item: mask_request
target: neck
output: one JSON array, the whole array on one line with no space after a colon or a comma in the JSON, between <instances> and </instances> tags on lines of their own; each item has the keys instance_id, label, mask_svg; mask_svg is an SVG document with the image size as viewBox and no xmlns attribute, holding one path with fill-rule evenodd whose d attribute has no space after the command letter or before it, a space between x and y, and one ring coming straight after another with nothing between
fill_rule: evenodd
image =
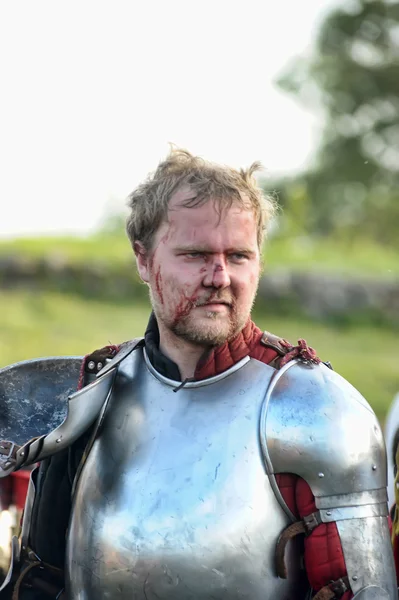
<instances>
[{"instance_id":1,"label":"neck","mask_svg":"<svg viewBox=\"0 0 399 600\"><path fill-rule=\"evenodd\" d=\"M159 347L162 353L175 363L179 369L182 381L189 378L193 378L199 360L204 353L205 347L189 342L174 334L169 330L165 328L161 322L158 322L159 332L160 338Z\"/></svg>"}]
</instances>

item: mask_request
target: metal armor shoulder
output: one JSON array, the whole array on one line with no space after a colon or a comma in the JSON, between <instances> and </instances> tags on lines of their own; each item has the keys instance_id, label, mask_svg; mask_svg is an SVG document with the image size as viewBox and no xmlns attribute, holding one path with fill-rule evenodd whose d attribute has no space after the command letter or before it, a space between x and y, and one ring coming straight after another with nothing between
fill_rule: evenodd
<instances>
[{"instance_id":1,"label":"metal armor shoulder","mask_svg":"<svg viewBox=\"0 0 399 600\"><path fill-rule=\"evenodd\" d=\"M350 587L356 599L373 600L377 598L397 599L396 577L388 524L386 454L382 432L374 412L364 398L343 378L323 364L315 365L292 361L275 374L267 392L261 418L261 440L270 481L281 504L291 518L295 519L286 505L277 487L274 475L280 473L290 473L298 475L308 483L315 498L316 512L302 518L307 531L311 531L321 523L335 522L343 551Z\"/></svg>"},{"instance_id":2,"label":"metal armor shoulder","mask_svg":"<svg viewBox=\"0 0 399 600\"><path fill-rule=\"evenodd\" d=\"M98 415L111 389L114 371L110 371L81 390L76 392L83 357L49 357L25 361L11 365L0 370L0 441L0 477L6 476L15 470L43 459L69 446L89 428Z\"/></svg>"},{"instance_id":3,"label":"metal armor shoulder","mask_svg":"<svg viewBox=\"0 0 399 600\"><path fill-rule=\"evenodd\" d=\"M263 408L261 434L264 452L270 473L295 473L307 481L316 499L334 494L349 494L385 488L387 475L385 447L382 432L375 414L368 403L356 389L338 374L322 364L316 365L305 364L299 361L292 361L277 373L269 387L265 404Z\"/></svg>"}]
</instances>

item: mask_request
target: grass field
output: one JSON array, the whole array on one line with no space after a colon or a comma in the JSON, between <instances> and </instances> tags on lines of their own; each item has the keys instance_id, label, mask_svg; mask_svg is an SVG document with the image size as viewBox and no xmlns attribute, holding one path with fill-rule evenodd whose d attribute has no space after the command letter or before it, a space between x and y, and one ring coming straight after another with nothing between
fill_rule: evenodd
<instances>
[{"instance_id":1,"label":"grass field","mask_svg":"<svg viewBox=\"0 0 399 600\"><path fill-rule=\"evenodd\" d=\"M82 355L110 343L118 343L142 334L145 328L149 314L149 304L117 304L100 302L54 293L31 293L19 291L0 292L0 367L18 361L40 356L59 355ZM287 338L294 343L302 336L315 348L323 360L330 360L335 370L348 379L370 402L378 416L382 421L394 396L399 390L399 374L397 354L397 335L388 329L363 326L339 328L308 321L266 315L255 310L255 320L260 327Z\"/></svg>"}]
</instances>

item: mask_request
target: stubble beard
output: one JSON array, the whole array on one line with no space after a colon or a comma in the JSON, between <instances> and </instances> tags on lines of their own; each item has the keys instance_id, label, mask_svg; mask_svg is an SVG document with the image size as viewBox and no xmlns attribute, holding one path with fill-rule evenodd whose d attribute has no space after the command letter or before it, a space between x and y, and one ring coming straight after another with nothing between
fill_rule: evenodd
<instances>
[{"instance_id":1,"label":"stubble beard","mask_svg":"<svg viewBox=\"0 0 399 600\"><path fill-rule=\"evenodd\" d=\"M165 327L176 336L190 343L204 347L214 347L219 346L229 341L238 335L247 322L250 316L255 298L255 294L250 307L245 313L237 311L237 305L232 298L228 308L229 314L221 316L220 313L203 309L203 315L196 317L193 313L198 305L189 301L187 307L182 315L173 319L169 317L161 304L153 293L150 287L150 299L156 318Z\"/></svg>"},{"instance_id":2,"label":"stubble beard","mask_svg":"<svg viewBox=\"0 0 399 600\"><path fill-rule=\"evenodd\" d=\"M229 307L229 315L221 317L220 313L204 310L202 317L195 318L191 309L189 314L183 317L176 322L171 324L170 328L173 333L187 341L202 346L219 346L236 336L245 324L247 319L238 319L237 312L234 305Z\"/></svg>"}]
</instances>

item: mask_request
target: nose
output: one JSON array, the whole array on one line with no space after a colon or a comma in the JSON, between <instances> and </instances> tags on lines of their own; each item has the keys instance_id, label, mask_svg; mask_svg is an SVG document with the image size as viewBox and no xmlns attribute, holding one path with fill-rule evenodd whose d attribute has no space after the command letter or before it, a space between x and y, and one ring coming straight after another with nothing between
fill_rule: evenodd
<instances>
[{"instance_id":1,"label":"nose","mask_svg":"<svg viewBox=\"0 0 399 600\"><path fill-rule=\"evenodd\" d=\"M223 289L230 286L230 276L228 270L228 266L223 258L218 258L214 260L209 262L203 281L203 285L206 287L213 287L217 289Z\"/></svg>"}]
</instances>

